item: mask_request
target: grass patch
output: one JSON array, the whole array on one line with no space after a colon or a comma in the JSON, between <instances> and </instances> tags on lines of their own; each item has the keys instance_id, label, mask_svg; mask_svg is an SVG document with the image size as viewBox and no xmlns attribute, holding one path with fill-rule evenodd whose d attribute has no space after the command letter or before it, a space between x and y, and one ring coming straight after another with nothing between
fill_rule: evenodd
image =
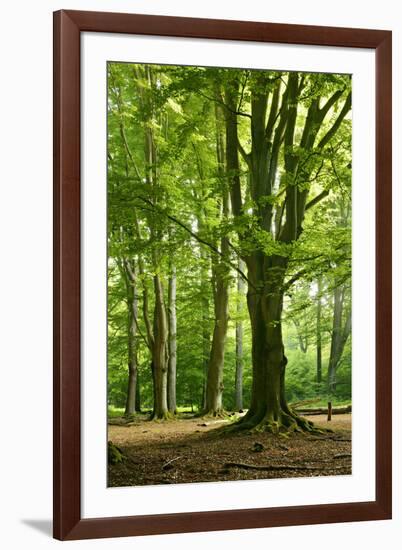
<instances>
[{"instance_id":1,"label":"grass patch","mask_svg":"<svg viewBox=\"0 0 402 550\"><path fill-rule=\"evenodd\" d=\"M125 411L124 407L117 407L113 405L108 405L108 418L119 418L124 416ZM191 406L177 406L177 414L186 413L197 412L197 409L194 408L192 412ZM141 410L141 414L147 414L152 412L152 408L144 408Z\"/></svg>"},{"instance_id":2,"label":"grass patch","mask_svg":"<svg viewBox=\"0 0 402 550\"><path fill-rule=\"evenodd\" d=\"M112 405L109 405L108 408L108 418L115 418L122 417L124 414L125 409L122 407L123 408L116 407Z\"/></svg>"},{"instance_id":3,"label":"grass patch","mask_svg":"<svg viewBox=\"0 0 402 550\"><path fill-rule=\"evenodd\" d=\"M332 403L332 407L344 407L352 405L352 403L351 399L342 399L334 397L332 398L322 398L311 406L313 408L317 407L318 408L322 407L323 408L327 407L329 401L333 402Z\"/></svg>"},{"instance_id":4,"label":"grass patch","mask_svg":"<svg viewBox=\"0 0 402 550\"><path fill-rule=\"evenodd\" d=\"M294 403L296 406L296 410L297 408L306 409L325 408L328 406L328 402L331 401L332 403L332 407L335 408L351 406L353 401L350 399L345 399L334 397L318 397L316 398L306 399L306 403L295 401L290 403L291 407Z\"/></svg>"}]
</instances>

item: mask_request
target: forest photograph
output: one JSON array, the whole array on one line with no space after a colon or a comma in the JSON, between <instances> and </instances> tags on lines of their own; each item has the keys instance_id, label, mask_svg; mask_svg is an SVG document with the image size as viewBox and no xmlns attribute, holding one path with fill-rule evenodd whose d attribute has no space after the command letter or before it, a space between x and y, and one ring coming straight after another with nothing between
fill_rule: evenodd
<instances>
[{"instance_id":1,"label":"forest photograph","mask_svg":"<svg viewBox=\"0 0 402 550\"><path fill-rule=\"evenodd\" d=\"M352 245L352 76L345 74L107 62L107 177L108 453L108 487L322 476L348 475L352 474Z\"/></svg>"}]
</instances>

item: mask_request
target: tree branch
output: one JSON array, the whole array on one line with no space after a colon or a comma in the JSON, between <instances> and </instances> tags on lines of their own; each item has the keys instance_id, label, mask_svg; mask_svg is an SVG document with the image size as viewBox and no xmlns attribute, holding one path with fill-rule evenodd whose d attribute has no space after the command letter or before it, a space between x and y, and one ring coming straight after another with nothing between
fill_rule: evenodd
<instances>
[{"instance_id":1,"label":"tree branch","mask_svg":"<svg viewBox=\"0 0 402 550\"><path fill-rule=\"evenodd\" d=\"M149 343L147 339L141 330L141 329L139 325L137 317L134 317L134 321L138 332L139 334L143 340L147 348L151 351L153 351L152 350Z\"/></svg>"},{"instance_id":2,"label":"tree branch","mask_svg":"<svg viewBox=\"0 0 402 550\"><path fill-rule=\"evenodd\" d=\"M241 143L238 137L237 138L237 146L240 153L242 157L248 166L251 167L251 163L250 154L246 153L246 152L241 144Z\"/></svg>"},{"instance_id":3,"label":"tree branch","mask_svg":"<svg viewBox=\"0 0 402 550\"><path fill-rule=\"evenodd\" d=\"M265 136L268 141L271 139L275 123L277 119L278 114L279 98L280 91L281 81L279 80L273 94L270 111L265 131Z\"/></svg>"},{"instance_id":4,"label":"tree branch","mask_svg":"<svg viewBox=\"0 0 402 550\"><path fill-rule=\"evenodd\" d=\"M341 111L333 125L323 137L319 143L317 148L323 148L332 138L336 133L338 129L351 107L351 94L350 92Z\"/></svg>"},{"instance_id":5,"label":"tree branch","mask_svg":"<svg viewBox=\"0 0 402 550\"><path fill-rule=\"evenodd\" d=\"M323 199L329 195L329 190L324 190L306 204L305 208L305 212L306 211L314 206Z\"/></svg>"},{"instance_id":6,"label":"tree branch","mask_svg":"<svg viewBox=\"0 0 402 550\"><path fill-rule=\"evenodd\" d=\"M142 280L143 293L143 316L147 334L148 340L148 346L150 349L154 342L154 336L151 323L149 317L149 307L148 290L144 280ZM144 272L142 263L139 263L140 274L144 279Z\"/></svg>"},{"instance_id":7,"label":"tree branch","mask_svg":"<svg viewBox=\"0 0 402 550\"><path fill-rule=\"evenodd\" d=\"M239 102L237 107L237 111L238 113L241 109L244 93L247 83L249 75L249 71L246 71L245 78L243 82L242 83L242 88L241 90Z\"/></svg>"},{"instance_id":8,"label":"tree branch","mask_svg":"<svg viewBox=\"0 0 402 550\"><path fill-rule=\"evenodd\" d=\"M336 102L341 96L343 94L344 90L337 90L327 101L322 108L319 109L319 112L322 118L324 118L330 109Z\"/></svg>"},{"instance_id":9,"label":"tree branch","mask_svg":"<svg viewBox=\"0 0 402 550\"><path fill-rule=\"evenodd\" d=\"M287 281L284 283L283 287L284 291L286 291L298 280L309 271L306 267L298 272Z\"/></svg>"},{"instance_id":10,"label":"tree branch","mask_svg":"<svg viewBox=\"0 0 402 550\"><path fill-rule=\"evenodd\" d=\"M206 99L220 104L226 108L227 110L233 114L246 117L251 119L253 117L248 113L242 112L240 111L231 109L224 101L207 95L199 90L198 89L197 93Z\"/></svg>"},{"instance_id":11,"label":"tree branch","mask_svg":"<svg viewBox=\"0 0 402 550\"><path fill-rule=\"evenodd\" d=\"M237 265L229 260L227 258L216 246L202 238L198 234L193 231L185 224L170 214L169 214L162 209L153 204L150 200L144 197L137 195L137 199L138 198L143 201L154 209L158 210L158 211L176 224L183 228L187 232L195 239L202 244L210 248L214 253L218 255L231 267L252 287L256 290L256 289L252 283L241 269L239 269Z\"/></svg>"}]
</instances>

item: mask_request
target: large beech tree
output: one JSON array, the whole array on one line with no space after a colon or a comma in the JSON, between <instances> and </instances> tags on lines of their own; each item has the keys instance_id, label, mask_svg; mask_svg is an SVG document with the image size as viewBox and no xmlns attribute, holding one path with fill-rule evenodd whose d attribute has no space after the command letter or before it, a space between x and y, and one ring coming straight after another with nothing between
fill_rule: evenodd
<instances>
[{"instance_id":1,"label":"large beech tree","mask_svg":"<svg viewBox=\"0 0 402 550\"><path fill-rule=\"evenodd\" d=\"M291 280L287 279L290 263L294 257L295 244L301 237L306 213L329 194L326 188L310 199L311 182L325 163L326 146L330 146L351 107L351 97L347 80L340 78L329 95L326 89L325 76L294 73L269 74L262 72L250 75L249 152L244 148L237 132L241 108L240 81L236 77L228 81L225 94L227 146L227 167L231 177L231 192L232 210L240 228L238 232L240 253L247 266L248 292L247 296L252 332L253 382L250 409L233 429L247 429L255 427L275 431L279 429L311 429L311 424L288 407L285 391L285 374L287 362L282 335L282 315L285 290L300 275L294 274ZM240 178L239 151L247 167L249 175L247 191L250 197L250 207L246 209ZM339 107L337 114L332 116L335 107Z\"/></svg>"}]
</instances>

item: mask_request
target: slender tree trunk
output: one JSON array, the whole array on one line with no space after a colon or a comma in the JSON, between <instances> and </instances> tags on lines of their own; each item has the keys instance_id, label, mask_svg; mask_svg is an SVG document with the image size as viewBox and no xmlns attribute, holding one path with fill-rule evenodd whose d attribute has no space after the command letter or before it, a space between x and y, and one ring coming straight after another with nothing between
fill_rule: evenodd
<instances>
[{"instance_id":1,"label":"slender tree trunk","mask_svg":"<svg viewBox=\"0 0 402 550\"><path fill-rule=\"evenodd\" d=\"M211 346L210 333L207 327L207 322L209 325L209 319L203 318L203 345L202 356L203 382L201 400L201 404L200 409L205 411L206 407L207 386L208 376L208 371L209 357Z\"/></svg>"},{"instance_id":2,"label":"slender tree trunk","mask_svg":"<svg viewBox=\"0 0 402 550\"><path fill-rule=\"evenodd\" d=\"M159 275L154 275L155 302L154 317L154 337L152 353L153 374L154 384L154 405L152 419L163 419L168 417L167 390L168 354L168 323L165 305L163 295L163 287Z\"/></svg>"},{"instance_id":3,"label":"slender tree trunk","mask_svg":"<svg viewBox=\"0 0 402 550\"><path fill-rule=\"evenodd\" d=\"M298 338L300 351L302 351L302 353L307 353L308 345L308 340L307 336L302 334L302 328L299 323L297 319L293 319L293 322L295 326L297 335Z\"/></svg>"},{"instance_id":4,"label":"slender tree trunk","mask_svg":"<svg viewBox=\"0 0 402 550\"><path fill-rule=\"evenodd\" d=\"M206 393L206 406L203 413L215 416L222 412L223 372L226 337L228 322L228 305L229 295L228 282L221 279L218 274L218 280L216 284L216 290L214 300L215 321L210 356L208 366Z\"/></svg>"},{"instance_id":5,"label":"slender tree trunk","mask_svg":"<svg viewBox=\"0 0 402 550\"><path fill-rule=\"evenodd\" d=\"M347 312L345 320L343 325L345 288L343 286L335 287L334 293L333 312L333 320L331 346L328 368L328 392L331 394L335 393L336 389L336 381L337 369L342 356L345 345L351 331L351 310Z\"/></svg>"},{"instance_id":6,"label":"slender tree trunk","mask_svg":"<svg viewBox=\"0 0 402 550\"><path fill-rule=\"evenodd\" d=\"M200 255L201 259L200 266L200 294L201 298L202 352L202 389L199 404L199 411L205 410L206 406L206 394L209 357L211 344L210 317L210 300L209 296L210 290L210 279L209 275L210 261L210 256L206 248L200 245ZM204 229L206 218L206 213L205 208L201 208L197 221L198 223L198 231L201 233ZM204 180L203 164L198 160L197 165L200 182L203 184ZM204 190L202 190L201 194L198 198L203 205L204 197Z\"/></svg>"},{"instance_id":7,"label":"slender tree trunk","mask_svg":"<svg viewBox=\"0 0 402 550\"><path fill-rule=\"evenodd\" d=\"M152 419L164 419L169 416L167 398L168 362L168 318L165 303L163 285L159 274L161 259L157 251L152 249L152 266L154 271L153 282L155 298L153 326L153 331L148 330L152 357L152 369L154 388L154 402ZM138 89L141 105L149 117L144 127L145 182L149 188L149 193L156 205L161 191L159 179L159 161L153 126L149 123L155 115L155 106L152 91L155 86L155 74L150 66L146 65L143 70L143 75L137 67L140 77L147 81L147 87L138 86ZM161 230L150 217L149 222L151 239L160 240L163 236Z\"/></svg>"},{"instance_id":8,"label":"slender tree trunk","mask_svg":"<svg viewBox=\"0 0 402 550\"><path fill-rule=\"evenodd\" d=\"M343 287L338 287L334 289L333 304L333 322L330 355L328 369L328 388L330 395L336 391L336 368L338 359L342 325L343 297Z\"/></svg>"},{"instance_id":9,"label":"slender tree trunk","mask_svg":"<svg viewBox=\"0 0 402 550\"><path fill-rule=\"evenodd\" d=\"M235 385L235 410L239 411L243 409L243 322L242 318L243 306L242 302L244 290L244 280L238 273L237 284L238 297L237 308L236 335L236 362ZM239 257L238 266L241 271L245 271L245 264Z\"/></svg>"},{"instance_id":10,"label":"slender tree trunk","mask_svg":"<svg viewBox=\"0 0 402 550\"><path fill-rule=\"evenodd\" d=\"M131 415L137 413L136 404L136 399L137 377L137 370L135 369L131 370L131 368L129 372L128 382L128 386L126 403L125 410L125 416Z\"/></svg>"},{"instance_id":11,"label":"slender tree trunk","mask_svg":"<svg viewBox=\"0 0 402 550\"><path fill-rule=\"evenodd\" d=\"M128 358L128 380L126 401L125 408L125 415L135 414L136 408L135 396L138 382L137 377L138 370L137 363L137 337L136 337L138 317L138 299L136 289L136 267L127 260L123 260L121 267L121 272L124 276L126 287L127 305L128 311L127 336Z\"/></svg>"},{"instance_id":12,"label":"slender tree trunk","mask_svg":"<svg viewBox=\"0 0 402 550\"><path fill-rule=\"evenodd\" d=\"M212 280L214 303L214 315L215 319L210 353L207 371L207 381L206 385L204 415L210 415L217 416L223 412L222 399L223 387L223 376L225 349L226 340L229 316L229 270L223 261L213 264L212 268L213 274ZM229 250L229 240L224 236L221 241L221 251L224 257L227 257Z\"/></svg>"},{"instance_id":13,"label":"slender tree trunk","mask_svg":"<svg viewBox=\"0 0 402 550\"><path fill-rule=\"evenodd\" d=\"M225 348L229 314L229 281L230 271L224 260L229 257L229 237L223 236L220 242L221 259L213 258L212 269L212 281L214 300L214 308L215 320L208 368L204 414L215 416L223 412L222 400L223 386L223 375ZM224 167L225 159L224 137L222 131L223 125L219 122L224 120L221 109L216 106L216 129L218 172L223 181L225 173ZM222 218L227 219L229 211L229 194L227 188L223 185L222 196Z\"/></svg>"},{"instance_id":14,"label":"slender tree trunk","mask_svg":"<svg viewBox=\"0 0 402 550\"><path fill-rule=\"evenodd\" d=\"M322 310L321 296L322 288L321 279L318 279L317 286L317 303L316 326L316 378L318 386L322 383L322 350L321 327L321 308Z\"/></svg>"},{"instance_id":15,"label":"slender tree trunk","mask_svg":"<svg viewBox=\"0 0 402 550\"><path fill-rule=\"evenodd\" d=\"M136 383L135 402L135 408L136 412L141 412L141 398L140 383L139 370L137 365L137 378Z\"/></svg>"},{"instance_id":16,"label":"slender tree trunk","mask_svg":"<svg viewBox=\"0 0 402 550\"><path fill-rule=\"evenodd\" d=\"M206 392L208 373L208 367L211 344L210 317L210 306L209 291L210 285L208 263L209 265L209 255L203 246L200 250L201 261L200 278L201 311L202 335L202 372L203 378L201 399L200 403L199 410L203 411L206 407ZM202 219L198 219L199 231L202 227Z\"/></svg>"},{"instance_id":17,"label":"slender tree trunk","mask_svg":"<svg viewBox=\"0 0 402 550\"><path fill-rule=\"evenodd\" d=\"M170 413L175 414L176 412L176 374L177 352L177 337L176 333L177 331L176 308L176 270L173 265L170 279L169 277L168 300L169 332L169 341L168 380L168 409Z\"/></svg>"}]
</instances>

